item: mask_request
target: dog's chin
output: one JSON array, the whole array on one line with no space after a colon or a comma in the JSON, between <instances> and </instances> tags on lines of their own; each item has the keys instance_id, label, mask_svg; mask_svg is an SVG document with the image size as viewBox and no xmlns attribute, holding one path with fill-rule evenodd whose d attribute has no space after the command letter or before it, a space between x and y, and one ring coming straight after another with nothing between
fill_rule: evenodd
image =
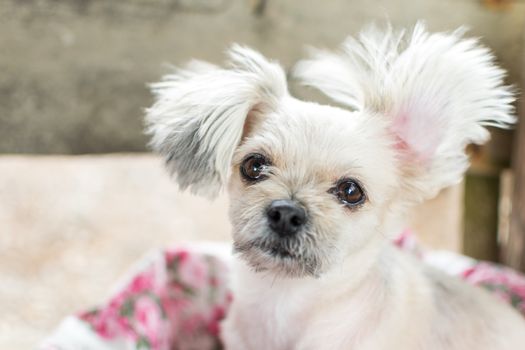
<instances>
[{"instance_id":1,"label":"dog's chin","mask_svg":"<svg viewBox=\"0 0 525 350\"><path fill-rule=\"evenodd\" d=\"M276 276L292 278L315 277L319 277L321 271L318 259L310 254L301 254L285 245L278 242L268 242L259 240L255 240L244 244L238 243L234 243L234 250L254 271L267 274L275 274Z\"/></svg>"}]
</instances>

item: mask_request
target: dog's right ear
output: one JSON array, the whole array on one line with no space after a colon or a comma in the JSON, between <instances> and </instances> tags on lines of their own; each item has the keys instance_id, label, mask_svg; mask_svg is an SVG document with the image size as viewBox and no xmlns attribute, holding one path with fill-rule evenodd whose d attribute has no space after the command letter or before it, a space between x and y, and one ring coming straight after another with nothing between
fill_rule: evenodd
<instances>
[{"instance_id":1,"label":"dog's right ear","mask_svg":"<svg viewBox=\"0 0 525 350\"><path fill-rule=\"evenodd\" d=\"M241 139L245 122L250 113L255 110L264 113L277 109L280 99L288 94L285 73L277 63L266 60L261 54L244 47L235 45L228 51L230 68L225 69L197 61L192 62L184 69L167 76L160 82L152 85L152 90L156 98L154 105L147 110L146 119L147 133L152 136L151 146L165 157L169 171L174 176L181 189L189 188L191 192L214 197L228 180L233 154Z\"/></svg>"},{"instance_id":2,"label":"dog's right ear","mask_svg":"<svg viewBox=\"0 0 525 350\"><path fill-rule=\"evenodd\" d=\"M433 197L442 189L460 181L469 164L465 148L469 143L484 144L490 137L487 126L509 128L516 120L512 103L515 98L513 88L504 84L505 71L496 64L493 54L476 39L463 38L464 28L450 33L428 33L420 21L411 32L395 31L388 27L383 31L374 26L362 32L357 39L351 37L346 40L339 52L317 51L313 57L298 64L295 73L307 84L319 89L334 100L352 109L381 117L387 122L392 148L399 166L403 196L417 202Z\"/></svg>"}]
</instances>

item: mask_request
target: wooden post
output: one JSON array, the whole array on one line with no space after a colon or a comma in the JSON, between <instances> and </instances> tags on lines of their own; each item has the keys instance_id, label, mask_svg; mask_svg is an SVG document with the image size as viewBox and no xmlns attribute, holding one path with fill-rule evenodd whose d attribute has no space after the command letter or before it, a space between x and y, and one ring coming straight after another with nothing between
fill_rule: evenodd
<instances>
[{"instance_id":1,"label":"wooden post","mask_svg":"<svg viewBox=\"0 0 525 350\"><path fill-rule=\"evenodd\" d=\"M499 178L499 173L495 172L486 172L484 173L472 171L465 178L464 218L463 253L474 258L483 260L498 261L498 247L497 240L498 218Z\"/></svg>"},{"instance_id":2,"label":"wooden post","mask_svg":"<svg viewBox=\"0 0 525 350\"><path fill-rule=\"evenodd\" d=\"M521 95L521 106L520 121L514 136L513 167L514 177L514 188L512 198L512 205L508 237L505 243L501 248L501 258L502 262L514 268L525 271L525 103L525 96Z\"/></svg>"}]
</instances>

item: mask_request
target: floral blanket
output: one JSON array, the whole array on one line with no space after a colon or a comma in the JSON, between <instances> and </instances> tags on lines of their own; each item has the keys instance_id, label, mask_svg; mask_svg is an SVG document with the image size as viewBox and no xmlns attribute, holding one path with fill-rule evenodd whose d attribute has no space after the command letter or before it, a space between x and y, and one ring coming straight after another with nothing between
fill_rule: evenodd
<instances>
[{"instance_id":1,"label":"floral blanket","mask_svg":"<svg viewBox=\"0 0 525 350\"><path fill-rule=\"evenodd\" d=\"M221 348L218 336L220 322L224 317L232 298L228 285L229 248L226 244L204 245L178 246L150 255L136 266L105 303L95 308L67 317L51 336L40 345L39 350L174 350L209 350ZM525 276L505 267L475 260L449 252L425 251L421 249L410 232L406 230L394 243L401 248L414 253L425 262L476 285L486 288L515 307L525 316Z\"/></svg>"}]
</instances>

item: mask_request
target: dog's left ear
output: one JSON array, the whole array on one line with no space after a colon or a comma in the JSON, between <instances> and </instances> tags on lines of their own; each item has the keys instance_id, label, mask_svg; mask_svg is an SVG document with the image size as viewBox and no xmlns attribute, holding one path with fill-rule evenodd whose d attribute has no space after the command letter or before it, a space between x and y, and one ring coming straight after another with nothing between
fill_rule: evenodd
<instances>
[{"instance_id":1,"label":"dog's left ear","mask_svg":"<svg viewBox=\"0 0 525 350\"><path fill-rule=\"evenodd\" d=\"M416 201L434 196L441 189L460 181L469 163L464 149L468 143L481 144L488 140L489 134L485 126L507 127L515 121L512 104L514 97L510 88L503 85L504 71L496 65L492 54L476 40L462 38L463 30L447 33L427 33L422 23L418 23L412 33L394 32L389 26L385 31L372 27L361 33L358 39L350 38L343 44L342 51L337 53L316 51L313 58L300 62L294 72L308 85L316 87L336 101L354 110L376 114L386 119L392 138L393 147L399 159L402 185L409 189Z\"/></svg>"},{"instance_id":2,"label":"dog's left ear","mask_svg":"<svg viewBox=\"0 0 525 350\"><path fill-rule=\"evenodd\" d=\"M279 65L266 59L258 53L247 48L235 45L228 51L229 67L224 69L199 61L191 62L185 70L176 70L174 74L166 76L163 81L152 85L152 90L157 98L155 104L147 110L146 121L147 131L152 137L151 146L165 156L168 167L181 189L189 188L193 192L211 197L215 196L228 179L234 150L240 143L245 122L250 113L268 113L278 108L280 99L288 94L285 74Z\"/></svg>"}]
</instances>

